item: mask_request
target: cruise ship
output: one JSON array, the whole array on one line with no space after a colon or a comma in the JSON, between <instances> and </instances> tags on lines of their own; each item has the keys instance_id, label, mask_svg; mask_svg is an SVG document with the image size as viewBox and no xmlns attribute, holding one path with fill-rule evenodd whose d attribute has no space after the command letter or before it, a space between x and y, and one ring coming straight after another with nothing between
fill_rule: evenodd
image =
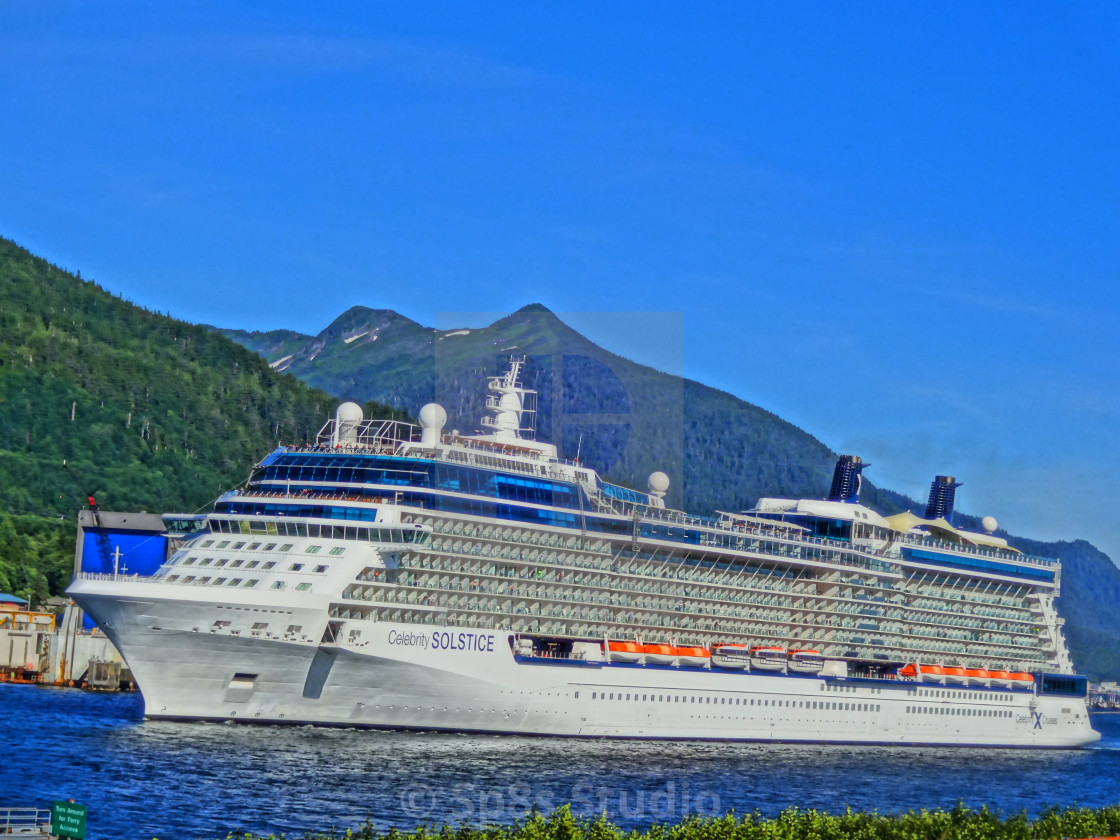
<instances>
[{"instance_id":1,"label":"cruise ship","mask_svg":"<svg viewBox=\"0 0 1120 840\"><path fill-rule=\"evenodd\" d=\"M761 499L751 511L694 515L666 506L669 477L653 471L645 493L614 484L532 435L535 394L519 382L525 359L513 358L506 373L491 378L481 434L446 431L447 413L434 403L419 411L419 425L365 418L356 403L343 403L310 446L281 446L257 464L245 486L225 494L153 576L79 573L68 592L116 644L141 688L148 718L583 737L1072 748L1098 740L1087 713L1087 680L1074 674L1054 602L1061 580L1057 561L1021 554L990 532L964 532L950 523L956 480L936 477L925 515L882 516L857 501L863 461L841 456L827 500Z\"/></svg>"}]
</instances>

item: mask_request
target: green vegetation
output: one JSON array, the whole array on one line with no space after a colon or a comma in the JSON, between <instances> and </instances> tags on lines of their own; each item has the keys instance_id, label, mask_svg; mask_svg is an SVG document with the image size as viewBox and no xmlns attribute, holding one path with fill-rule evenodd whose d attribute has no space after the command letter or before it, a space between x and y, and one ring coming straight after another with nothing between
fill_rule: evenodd
<instances>
[{"instance_id":1,"label":"green vegetation","mask_svg":"<svg viewBox=\"0 0 1120 840\"><path fill-rule=\"evenodd\" d=\"M61 591L68 582L74 553L75 513L91 495L107 510L193 511L206 507L217 495L244 480L250 466L280 443L298 443L314 436L337 404L335 399L271 369L263 359L211 330L144 310L34 256L9 241L0 238L0 589L36 600ZM389 407L370 405L367 410L375 414L395 413Z\"/></svg>"},{"instance_id":2,"label":"green vegetation","mask_svg":"<svg viewBox=\"0 0 1120 840\"><path fill-rule=\"evenodd\" d=\"M304 840L533 840L1053 840L1120 835L1120 805L1097 809L1081 808L1050 809L1032 820L1024 812L1006 817L985 807L974 809L960 805L951 810L919 811L896 815L852 811L830 814L812 810L788 809L771 820L758 813L708 818L692 817L674 824L657 824L643 831L624 831L605 818L583 819L574 816L566 805L546 816L534 813L525 820L511 825L422 827L409 831L377 829L369 823L355 830L301 835ZM230 834L226 840L266 840L255 834Z\"/></svg>"}]
</instances>

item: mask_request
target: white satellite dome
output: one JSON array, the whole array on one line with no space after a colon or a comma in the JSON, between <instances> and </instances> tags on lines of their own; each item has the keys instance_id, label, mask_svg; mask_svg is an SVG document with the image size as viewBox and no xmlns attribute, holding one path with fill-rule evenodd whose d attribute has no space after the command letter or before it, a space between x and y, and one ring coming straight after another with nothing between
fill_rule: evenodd
<instances>
[{"instance_id":1,"label":"white satellite dome","mask_svg":"<svg viewBox=\"0 0 1120 840\"><path fill-rule=\"evenodd\" d=\"M421 444L426 447L434 447L439 443L442 430L447 421L447 412L441 405L434 403L428 403L421 408L418 419L421 426Z\"/></svg>"},{"instance_id":2,"label":"white satellite dome","mask_svg":"<svg viewBox=\"0 0 1120 840\"><path fill-rule=\"evenodd\" d=\"M359 423L363 420L364 416L361 406L353 402L345 402L340 404L336 412L336 418L338 421L350 424Z\"/></svg>"},{"instance_id":3,"label":"white satellite dome","mask_svg":"<svg viewBox=\"0 0 1120 840\"><path fill-rule=\"evenodd\" d=\"M666 473L659 471L655 471L648 476L647 486L650 494L660 497L666 493L670 485L670 480Z\"/></svg>"},{"instance_id":4,"label":"white satellite dome","mask_svg":"<svg viewBox=\"0 0 1120 840\"><path fill-rule=\"evenodd\" d=\"M419 413L419 422L422 428L433 428L442 429L447 420L447 414L445 410L441 405L434 403L428 403L422 407Z\"/></svg>"},{"instance_id":5,"label":"white satellite dome","mask_svg":"<svg viewBox=\"0 0 1120 840\"><path fill-rule=\"evenodd\" d=\"M981 524L985 531L990 534L995 532L998 527L998 521L992 516L989 515L982 517Z\"/></svg>"},{"instance_id":6,"label":"white satellite dome","mask_svg":"<svg viewBox=\"0 0 1120 840\"><path fill-rule=\"evenodd\" d=\"M345 444L354 445L357 441L357 429L365 417L361 406L353 402L344 402L336 409L335 445Z\"/></svg>"}]
</instances>

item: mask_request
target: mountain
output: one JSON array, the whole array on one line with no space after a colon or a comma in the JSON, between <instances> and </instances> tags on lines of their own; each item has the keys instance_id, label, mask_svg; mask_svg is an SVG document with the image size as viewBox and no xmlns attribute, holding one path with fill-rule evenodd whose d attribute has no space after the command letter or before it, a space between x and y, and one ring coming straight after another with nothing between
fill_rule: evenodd
<instances>
[{"instance_id":1,"label":"mountain","mask_svg":"<svg viewBox=\"0 0 1120 840\"><path fill-rule=\"evenodd\" d=\"M375 400L395 405L415 415L423 404L436 400L448 410L448 427L473 432L484 412L486 378L504 372L510 353L527 356L524 384L540 392L536 426L542 438L556 443L568 458L576 455L614 481L643 489L649 472L662 469L672 478L667 503L695 512L748 509L762 496L823 497L828 491L836 455L822 442L766 410L695 381L668 375L607 352L576 332L541 305L530 305L484 328L435 331L391 311L353 307L314 337L286 331L223 333L269 360L275 367L325 391L356 401ZM1076 666L1095 679L1120 677L1120 570L1103 554L1084 541L1045 543L1010 536L1012 544L1030 553L1063 560L1061 612L1067 621L1066 633ZM924 504L865 481L860 500L886 515L908 509L923 514ZM979 518L959 515L962 526L979 530Z\"/></svg>"},{"instance_id":2,"label":"mountain","mask_svg":"<svg viewBox=\"0 0 1120 840\"><path fill-rule=\"evenodd\" d=\"M73 559L76 511L91 495L103 507L124 510L198 510L246 477L248 468L281 442L299 442L317 433L338 400L271 369L259 356L211 330L147 311L32 255L9 240L0 238L0 591L43 597L66 587ZM369 412L393 411L387 407L369 405Z\"/></svg>"},{"instance_id":3,"label":"mountain","mask_svg":"<svg viewBox=\"0 0 1120 840\"><path fill-rule=\"evenodd\" d=\"M268 359L274 366L328 392L359 401L372 399L396 405L415 415L426 402L437 401L448 410L448 428L475 431L484 412L486 378L504 372L511 353L527 357L524 384L538 391L537 428L539 436L557 444L564 455L581 459L615 481L644 489L648 473L660 469L670 475L669 503L692 510L740 509L752 506L760 495L819 495L829 487L835 456L823 443L766 410L692 380L665 374L608 352L570 328L546 308L535 303L482 329L433 330L390 311L353 307L314 337L288 332L222 332ZM865 483L866 497L894 513L907 507L903 498Z\"/></svg>"}]
</instances>

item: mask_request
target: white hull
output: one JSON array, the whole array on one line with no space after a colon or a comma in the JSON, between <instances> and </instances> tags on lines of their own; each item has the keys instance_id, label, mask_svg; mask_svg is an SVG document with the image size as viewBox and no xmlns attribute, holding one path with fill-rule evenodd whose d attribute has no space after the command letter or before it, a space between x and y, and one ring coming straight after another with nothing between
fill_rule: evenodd
<instances>
[{"instance_id":1,"label":"white hull","mask_svg":"<svg viewBox=\"0 0 1120 840\"><path fill-rule=\"evenodd\" d=\"M321 605L267 600L265 592L251 605L217 605L199 600L167 600L167 588L150 583L78 580L70 590L121 650L143 691L148 718L314 724L557 736L1034 747L1074 747L1097 741L1082 698L1037 696L1027 691L938 687L912 682L786 675L513 656L506 631L353 621L346 626L361 632L341 644L319 644L325 621ZM261 618L279 614L281 625L300 625L303 632L292 639L208 631L214 620L226 619L244 609Z\"/></svg>"}]
</instances>

